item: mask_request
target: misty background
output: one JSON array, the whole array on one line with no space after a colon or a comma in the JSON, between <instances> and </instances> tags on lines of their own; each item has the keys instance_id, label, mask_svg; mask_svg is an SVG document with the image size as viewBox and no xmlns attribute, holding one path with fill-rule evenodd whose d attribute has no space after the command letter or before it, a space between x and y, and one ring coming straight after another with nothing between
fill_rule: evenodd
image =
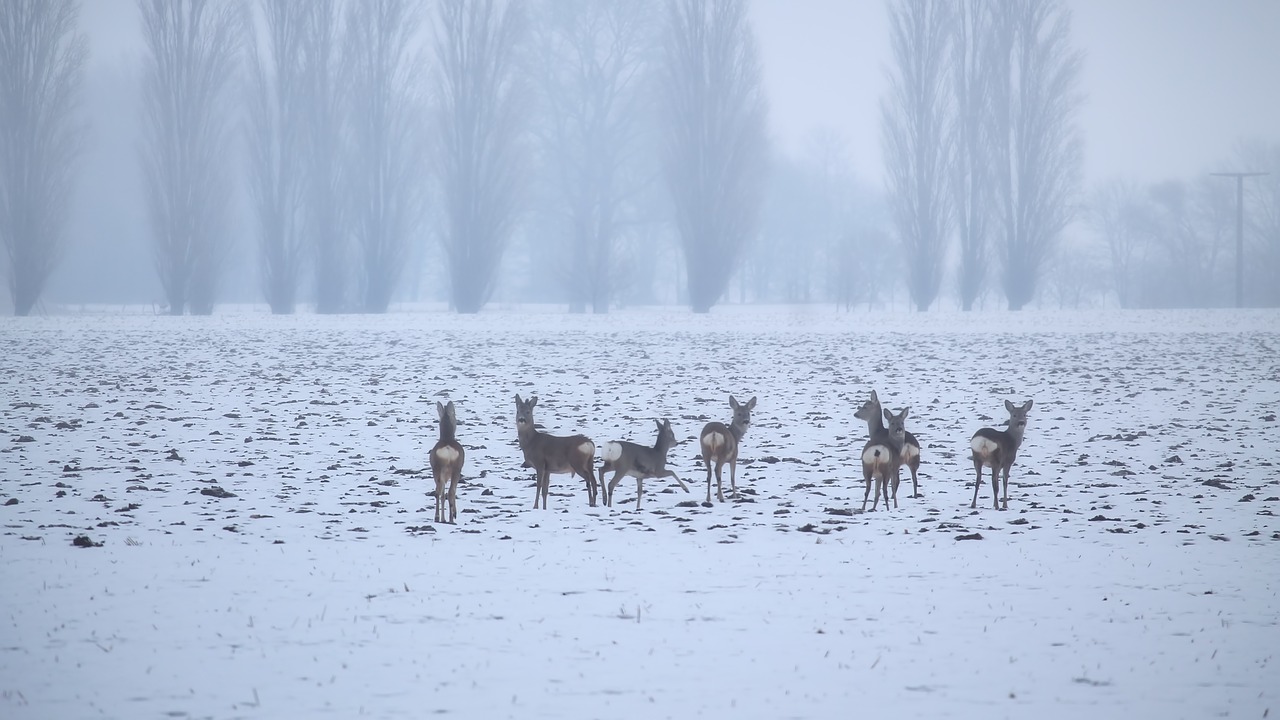
<instances>
[{"instance_id":1,"label":"misty background","mask_svg":"<svg viewBox=\"0 0 1280 720\"><path fill-rule=\"evenodd\" d=\"M1268 171L1245 180L1244 305L1280 306L1280 43L1280 4L1263 0L1008 0L1001 2L713 0L321 0L309 3L268 0L5 0L5 132L0 175L35 161L23 147L65 146L66 202L45 214L64 223L36 223L12 180L6 185L4 270L11 289L29 278L19 238L52 237L47 275L30 312L53 312L89 304L143 304L161 311L203 313L227 303L256 303L278 312L381 312L399 302L439 302L466 313L494 304L538 302L597 312L635 304L820 303L869 308L1210 307L1235 305L1236 183L1209 172ZM36 36L20 16L62 6L78 11L61 47L83 47L72 102L46 106L62 123L40 123L55 141L28 142L12 108L30 99L14 90L24 43ZM205 40L184 50L173 43L182 31ZM1018 92L1037 76L1043 92ZM0 307L13 313L16 291Z\"/></svg>"}]
</instances>

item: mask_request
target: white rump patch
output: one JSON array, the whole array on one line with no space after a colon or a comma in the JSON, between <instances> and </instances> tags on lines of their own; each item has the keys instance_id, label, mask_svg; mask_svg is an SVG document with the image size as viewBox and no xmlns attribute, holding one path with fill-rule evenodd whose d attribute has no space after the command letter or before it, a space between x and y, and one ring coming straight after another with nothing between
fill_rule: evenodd
<instances>
[{"instance_id":1,"label":"white rump patch","mask_svg":"<svg viewBox=\"0 0 1280 720\"><path fill-rule=\"evenodd\" d=\"M868 447L864 449L861 460L865 464L877 464L887 462L891 456L891 451L889 447L877 444Z\"/></svg>"},{"instance_id":2,"label":"white rump patch","mask_svg":"<svg viewBox=\"0 0 1280 720\"><path fill-rule=\"evenodd\" d=\"M719 452L726 444L724 436L718 432L713 432L706 435L701 438L701 444L704 450L704 460L708 452L713 455Z\"/></svg>"},{"instance_id":3,"label":"white rump patch","mask_svg":"<svg viewBox=\"0 0 1280 720\"><path fill-rule=\"evenodd\" d=\"M456 449L452 447L447 446L439 448L435 452L435 456L440 460L446 463L453 463L457 461L459 455Z\"/></svg>"},{"instance_id":4,"label":"white rump patch","mask_svg":"<svg viewBox=\"0 0 1280 720\"><path fill-rule=\"evenodd\" d=\"M914 458L919 458L919 449L914 446L904 444L901 455L901 457L904 463Z\"/></svg>"},{"instance_id":5,"label":"white rump patch","mask_svg":"<svg viewBox=\"0 0 1280 720\"><path fill-rule=\"evenodd\" d=\"M607 442L602 449L602 459L606 462L613 462L619 459L622 453L622 447L620 443L614 442Z\"/></svg>"},{"instance_id":6,"label":"white rump patch","mask_svg":"<svg viewBox=\"0 0 1280 720\"><path fill-rule=\"evenodd\" d=\"M581 452L587 455L594 456L595 451L595 447L594 443L588 440L580 444L578 447Z\"/></svg>"},{"instance_id":7,"label":"white rump patch","mask_svg":"<svg viewBox=\"0 0 1280 720\"><path fill-rule=\"evenodd\" d=\"M997 443L983 436L977 436L972 439L971 443L971 447L976 458L985 461L991 457L1000 447Z\"/></svg>"}]
</instances>

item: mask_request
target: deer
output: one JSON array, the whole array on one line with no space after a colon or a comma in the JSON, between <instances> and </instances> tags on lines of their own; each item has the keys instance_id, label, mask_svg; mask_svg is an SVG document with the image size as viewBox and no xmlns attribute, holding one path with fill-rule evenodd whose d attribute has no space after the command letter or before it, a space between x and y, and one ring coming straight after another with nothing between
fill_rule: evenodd
<instances>
[{"instance_id":1,"label":"deer","mask_svg":"<svg viewBox=\"0 0 1280 720\"><path fill-rule=\"evenodd\" d=\"M987 427L980 428L971 438L972 458L976 473L975 490L971 508L976 508L976 503L982 483L982 467L991 467L991 480L993 492L993 505L996 510L1007 510L1009 474L1023 439L1027 423L1027 413L1032 409L1033 399L1028 399L1022 406L1016 406L1008 400L1004 401L1005 409L1009 414L1008 429L1003 431ZM999 475L1003 473L1003 508L999 496Z\"/></svg>"},{"instance_id":2,"label":"deer","mask_svg":"<svg viewBox=\"0 0 1280 720\"><path fill-rule=\"evenodd\" d=\"M700 434L701 456L707 468L707 506L711 501L711 479L713 466L716 480L718 502L725 502L722 489L722 468L726 462L730 465L731 475L731 492L736 494L736 467L740 442L752 423L750 414L758 399L754 396L745 404L738 403L734 397L730 395L729 404L733 411L733 419L729 425L714 421L706 424Z\"/></svg>"},{"instance_id":3,"label":"deer","mask_svg":"<svg viewBox=\"0 0 1280 720\"><path fill-rule=\"evenodd\" d=\"M438 523L442 522L455 523L457 514L456 499L457 488L465 460L465 451L455 437L457 421L454 403L451 401L446 405L436 402L439 419L439 439L428 454L435 485L435 498L436 502L434 522ZM446 483L449 487L448 498L449 503L448 520L444 519L443 501Z\"/></svg>"},{"instance_id":4,"label":"deer","mask_svg":"<svg viewBox=\"0 0 1280 720\"><path fill-rule=\"evenodd\" d=\"M864 499L861 511L866 512L866 504L874 478L876 491L872 511L876 510L883 492L886 512L889 510L890 492L890 480L892 480L893 498L893 507L897 509L896 490L898 486L906 433L905 424L910 408L906 407L896 415L887 409L883 410L884 420L888 421L888 425L872 435L864 446L861 456L865 486Z\"/></svg>"},{"instance_id":5,"label":"deer","mask_svg":"<svg viewBox=\"0 0 1280 720\"><path fill-rule=\"evenodd\" d=\"M525 466L534 468L537 480L533 509L538 509L540 497L542 509L547 509L547 499L551 474L566 474L583 477L586 481L590 507L595 507L598 493L594 466L595 444L584 435L556 436L539 431L534 422L534 409L539 401L535 395L526 402L516 393L516 426L519 445L525 460Z\"/></svg>"},{"instance_id":6,"label":"deer","mask_svg":"<svg viewBox=\"0 0 1280 720\"><path fill-rule=\"evenodd\" d=\"M922 497L918 489L918 471L920 464L920 445L915 436L909 432L905 432L900 460L911 472L913 487L912 499ZM881 416L881 406L876 392L872 389L870 399L861 406L854 414L856 418L866 421L868 425L869 437L873 437L885 429ZM893 493L896 498L898 476L895 476L895 483L893 489Z\"/></svg>"},{"instance_id":7,"label":"deer","mask_svg":"<svg viewBox=\"0 0 1280 720\"><path fill-rule=\"evenodd\" d=\"M603 462L599 470L601 486L604 490L605 506L612 506L613 492L623 477L635 477L637 484L636 511L640 510L644 479L673 478L687 494L690 489L674 471L666 468L668 451L676 444L676 438L668 418L655 422L658 432L653 448L626 441L607 442L602 449ZM611 482L605 485L605 474L612 470L614 474Z\"/></svg>"}]
</instances>

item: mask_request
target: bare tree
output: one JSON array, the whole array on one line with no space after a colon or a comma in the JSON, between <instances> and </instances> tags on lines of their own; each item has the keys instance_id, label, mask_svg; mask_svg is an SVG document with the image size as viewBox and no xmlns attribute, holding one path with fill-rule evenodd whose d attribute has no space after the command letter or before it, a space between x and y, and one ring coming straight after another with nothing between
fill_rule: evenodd
<instances>
[{"instance_id":1,"label":"bare tree","mask_svg":"<svg viewBox=\"0 0 1280 720\"><path fill-rule=\"evenodd\" d=\"M343 311L347 304L348 266L344 206L341 199L342 99L339 92L338 45L340 30L341 8L337 0L312 0L304 3L306 15L301 41L304 60L302 110L309 165L303 225L311 243L315 288L316 312L327 314Z\"/></svg>"},{"instance_id":2,"label":"bare tree","mask_svg":"<svg viewBox=\"0 0 1280 720\"><path fill-rule=\"evenodd\" d=\"M6 249L9 287L15 315L24 316L30 314L59 258L63 242L74 166L81 149L82 129L75 118L84 64L88 51L85 36L76 31L80 5L74 0L5 0L0 3L0 240Z\"/></svg>"},{"instance_id":3,"label":"bare tree","mask_svg":"<svg viewBox=\"0 0 1280 720\"><path fill-rule=\"evenodd\" d=\"M891 0L889 13L894 70L890 77L890 93L881 105L888 197L907 269L908 290L917 310L927 310L938 296L951 220L948 172L952 161L952 136L947 124L951 106L947 83L950 58L949 40L953 13L950 4L929 0Z\"/></svg>"},{"instance_id":4,"label":"bare tree","mask_svg":"<svg viewBox=\"0 0 1280 720\"><path fill-rule=\"evenodd\" d=\"M951 182L951 198L959 245L958 288L962 309L969 312L982 293L989 261L987 249L993 211L992 160L991 67L995 58L994 5L988 0L956 0L951 41L951 86L954 105L951 128L953 151Z\"/></svg>"},{"instance_id":5,"label":"bare tree","mask_svg":"<svg viewBox=\"0 0 1280 720\"><path fill-rule=\"evenodd\" d=\"M522 4L508 0L440 0L436 48L438 71L436 119L438 123L438 165L446 223L444 246L449 259L452 304L459 313L477 313L493 294L497 270L517 220L528 163L525 133L529 105L518 61L528 27Z\"/></svg>"},{"instance_id":6,"label":"bare tree","mask_svg":"<svg viewBox=\"0 0 1280 720\"><path fill-rule=\"evenodd\" d=\"M294 311L304 243L303 229L306 174L306 137L304 133L304 102L306 62L304 39L311 0L259 0L257 14L262 22L261 38L256 31L249 46L251 82L249 86L247 135L250 164L250 187L258 222L264 292L273 313L288 314Z\"/></svg>"},{"instance_id":7,"label":"bare tree","mask_svg":"<svg viewBox=\"0 0 1280 720\"><path fill-rule=\"evenodd\" d=\"M1114 180L1099 186L1093 191L1086 211L1089 224L1106 245L1110 262L1111 282L1121 308L1138 307L1141 282L1140 273L1146 269L1147 256L1155 235L1154 220L1147 195L1134 183L1121 180Z\"/></svg>"},{"instance_id":8,"label":"bare tree","mask_svg":"<svg viewBox=\"0 0 1280 720\"><path fill-rule=\"evenodd\" d=\"M1227 305L1231 298L1231 282L1228 265L1235 238L1234 191L1227 185L1205 174L1192 181L1175 180L1158 183L1151 188L1150 196L1155 207L1155 238L1164 255L1144 273L1148 281L1145 295L1151 305L1167 307L1203 307Z\"/></svg>"},{"instance_id":9,"label":"bare tree","mask_svg":"<svg viewBox=\"0 0 1280 720\"><path fill-rule=\"evenodd\" d=\"M218 272L226 251L230 189L226 157L231 116L226 101L236 67L241 13L236 3L216 0L138 0L147 50L144 79L145 137L142 154L158 270L171 313L180 316L188 307L193 314L212 313Z\"/></svg>"},{"instance_id":10,"label":"bare tree","mask_svg":"<svg viewBox=\"0 0 1280 720\"><path fill-rule=\"evenodd\" d=\"M607 312L617 278L626 276L619 262L618 245L625 227L636 223L635 196L647 178L638 161L643 98L640 88L651 48L653 31L647 7L632 0L547 0L540 6L542 22L537 27L541 88L550 112L542 143L557 179L558 201L570 227L566 283L570 290L570 312L583 312L589 305L595 313Z\"/></svg>"},{"instance_id":11,"label":"bare tree","mask_svg":"<svg viewBox=\"0 0 1280 720\"><path fill-rule=\"evenodd\" d=\"M996 187L1003 286L1010 309L1019 309L1032 299L1044 263L1064 228L1073 218L1079 182L1081 152L1075 116L1081 100L1077 87L1082 55L1070 45L1071 12L1060 0L1002 0L996 11L995 41L999 55L992 67Z\"/></svg>"},{"instance_id":12,"label":"bare tree","mask_svg":"<svg viewBox=\"0 0 1280 720\"><path fill-rule=\"evenodd\" d=\"M1236 166L1267 172L1267 175L1251 178L1246 184L1246 212L1252 241L1246 255L1248 276L1245 285L1249 304L1266 307L1280 306L1280 213L1280 141L1265 142L1258 140L1240 143L1236 152Z\"/></svg>"},{"instance_id":13,"label":"bare tree","mask_svg":"<svg viewBox=\"0 0 1280 720\"><path fill-rule=\"evenodd\" d=\"M420 131L422 60L415 49L420 20L418 0L372 0L350 3L346 22L343 64L347 71L350 142L348 154L351 224L360 257L360 309L365 312L386 312L409 254L408 242L421 219L424 201L422 135Z\"/></svg>"},{"instance_id":14,"label":"bare tree","mask_svg":"<svg viewBox=\"0 0 1280 720\"><path fill-rule=\"evenodd\" d=\"M747 20L745 0L668 0L659 78L662 89L660 100L664 135L662 155L668 188L674 204L676 224L684 249L689 301L693 312L708 312L724 293L745 245L758 231L767 157L766 121L767 111L754 35Z\"/></svg>"}]
</instances>

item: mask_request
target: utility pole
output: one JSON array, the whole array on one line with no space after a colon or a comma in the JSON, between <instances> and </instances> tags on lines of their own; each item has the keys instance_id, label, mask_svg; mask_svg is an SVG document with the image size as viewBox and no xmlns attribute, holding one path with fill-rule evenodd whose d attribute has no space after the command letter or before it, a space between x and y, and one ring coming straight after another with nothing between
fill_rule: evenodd
<instances>
[{"instance_id":1,"label":"utility pole","mask_svg":"<svg viewBox=\"0 0 1280 720\"><path fill-rule=\"evenodd\" d=\"M1222 172L1209 174L1213 176L1235 177L1237 186L1237 233L1236 256L1236 308L1243 308L1243 229L1244 221L1243 198L1243 188L1244 178L1269 175L1267 172Z\"/></svg>"}]
</instances>

